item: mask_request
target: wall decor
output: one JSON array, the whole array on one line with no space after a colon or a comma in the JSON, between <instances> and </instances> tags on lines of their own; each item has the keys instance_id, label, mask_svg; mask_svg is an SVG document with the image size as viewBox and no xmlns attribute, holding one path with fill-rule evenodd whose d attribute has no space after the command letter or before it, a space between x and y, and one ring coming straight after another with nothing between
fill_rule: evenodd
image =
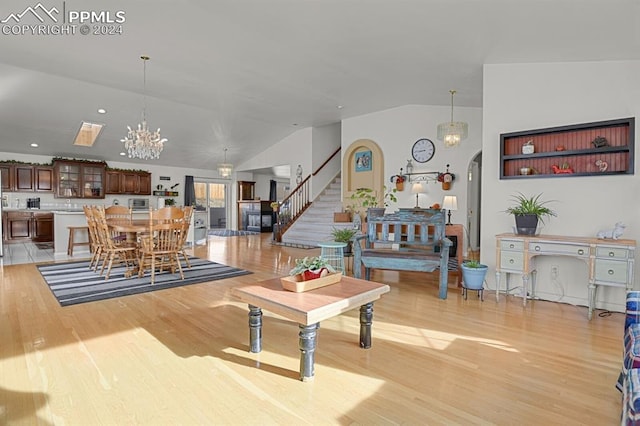
<instances>
[{"instance_id":1,"label":"wall decor","mask_svg":"<svg viewBox=\"0 0 640 426\"><path fill-rule=\"evenodd\" d=\"M355 152L355 172L372 171L372 151L363 151L361 152Z\"/></svg>"},{"instance_id":2,"label":"wall decor","mask_svg":"<svg viewBox=\"0 0 640 426\"><path fill-rule=\"evenodd\" d=\"M500 134L500 179L554 178L583 176L623 174L634 175L634 151L635 117L515 132ZM524 153L523 148L529 144L536 147L532 153Z\"/></svg>"}]
</instances>

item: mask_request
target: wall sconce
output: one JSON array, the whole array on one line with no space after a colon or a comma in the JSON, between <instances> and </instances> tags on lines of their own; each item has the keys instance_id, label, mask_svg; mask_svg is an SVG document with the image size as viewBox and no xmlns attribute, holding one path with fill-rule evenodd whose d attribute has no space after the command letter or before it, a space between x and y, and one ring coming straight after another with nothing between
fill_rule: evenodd
<instances>
[{"instance_id":1,"label":"wall sconce","mask_svg":"<svg viewBox=\"0 0 640 426\"><path fill-rule=\"evenodd\" d=\"M448 210L448 220L447 225L452 225L451 220L451 212L452 210L456 210L458 209L457 204L457 197L455 196L445 196L443 202L443 209Z\"/></svg>"}]
</instances>

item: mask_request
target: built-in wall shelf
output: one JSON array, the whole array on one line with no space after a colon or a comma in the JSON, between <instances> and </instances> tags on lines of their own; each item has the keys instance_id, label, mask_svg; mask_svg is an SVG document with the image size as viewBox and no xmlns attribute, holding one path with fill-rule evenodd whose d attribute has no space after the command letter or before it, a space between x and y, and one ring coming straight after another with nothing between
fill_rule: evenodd
<instances>
[{"instance_id":1,"label":"built-in wall shelf","mask_svg":"<svg viewBox=\"0 0 640 426\"><path fill-rule=\"evenodd\" d=\"M521 179L547 177L596 176L609 175L634 174L634 136L635 118L628 118L508 133L500 134L501 157L500 172L500 179Z\"/></svg>"},{"instance_id":2,"label":"built-in wall shelf","mask_svg":"<svg viewBox=\"0 0 640 426\"><path fill-rule=\"evenodd\" d=\"M153 195L156 196L172 197L176 197L180 194L176 191L153 191Z\"/></svg>"}]
</instances>

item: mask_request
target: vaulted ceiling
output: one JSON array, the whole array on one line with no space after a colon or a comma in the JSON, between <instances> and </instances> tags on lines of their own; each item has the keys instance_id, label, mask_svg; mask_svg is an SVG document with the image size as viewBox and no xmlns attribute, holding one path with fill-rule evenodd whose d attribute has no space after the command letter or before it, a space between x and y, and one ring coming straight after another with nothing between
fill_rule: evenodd
<instances>
[{"instance_id":1,"label":"vaulted ceiling","mask_svg":"<svg viewBox=\"0 0 640 426\"><path fill-rule=\"evenodd\" d=\"M222 160L227 146L229 162L238 164L299 129L337 122L342 119L408 104L450 105L449 89L457 89L455 105L482 107L482 65L488 63L587 61L640 59L640 2L633 0L374 0L140 0L131 2L4 0L0 10L0 72L0 151L135 162L119 155L127 128L140 122L145 96L141 55L150 55L146 76L147 118L151 128L159 127L169 140L157 164L209 169ZM82 120L105 123L105 129L92 149L71 145ZM101 12L111 20L126 19L120 24L89 23L87 36L72 12ZM32 31L53 31L55 26L74 26L75 34L32 35ZM50 11L50 17L40 13L41 23L32 11ZM121 34L98 34L119 29ZM107 114L98 114L97 108L106 108Z\"/></svg>"}]
</instances>

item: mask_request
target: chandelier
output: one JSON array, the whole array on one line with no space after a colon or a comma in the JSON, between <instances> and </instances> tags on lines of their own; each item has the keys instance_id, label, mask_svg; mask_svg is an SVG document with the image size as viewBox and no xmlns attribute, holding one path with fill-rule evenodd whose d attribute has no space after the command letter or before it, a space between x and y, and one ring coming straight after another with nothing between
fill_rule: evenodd
<instances>
[{"instance_id":1,"label":"chandelier","mask_svg":"<svg viewBox=\"0 0 640 426\"><path fill-rule=\"evenodd\" d=\"M468 135L468 124L465 122L453 122L453 97L456 92L455 90L450 90L451 96L451 118L450 122L442 123L437 126L437 138L444 142L445 147L453 147L458 145L460 141L466 139Z\"/></svg>"},{"instance_id":2,"label":"chandelier","mask_svg":"<svg viewBox=\"0 0 640 426\"><path fill-rule=\"evenodd\" d=\"M121 140L125 147L129 158L137 158L145 160L154 159L158 159L163 149L164 144L168 139L160 137L160 128L153 132L149 130L146 119L146 63L150 58L147 56L141 56L143 63L143 73L144 77L143 81L144 89L144 106L142 114L142 122L137 125L137 129L133 129L127 125L128 131L127 136Z\"/></svg>"},{"instance_id":3,"label":"chandelier","mask_svg":"<svg viewBox=\"0 0 640 426\"><path fill-rule=\"evenodd\" d=\"M224 163L222 163L218 164L218 171L221 177L225 178L229 178L231 176L233 168L233 164L227 163L227 159L226 154L228 149L224 147Z\"/></svg>"}]
</instances>

